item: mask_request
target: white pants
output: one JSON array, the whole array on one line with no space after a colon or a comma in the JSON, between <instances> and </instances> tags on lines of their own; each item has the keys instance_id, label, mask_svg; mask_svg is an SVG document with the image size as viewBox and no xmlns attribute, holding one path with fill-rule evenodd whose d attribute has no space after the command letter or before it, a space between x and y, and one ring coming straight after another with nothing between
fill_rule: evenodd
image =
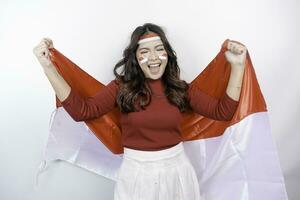
<instances>
[{"instance_id":1,"label":"white pants","mask_svg":"<svg viewBox=\"0 0 300 200\"><path fill-rule=\"evenodd\" d=\"M175 146L167 149L156 151L144 151L131 149L124 147L123 161L118 172L118 178L115 185L114 192L114 200L200 200L199 184L196 175L195 171L184 151L184 148L182 142Z\"/></svg>"}]
</instances>

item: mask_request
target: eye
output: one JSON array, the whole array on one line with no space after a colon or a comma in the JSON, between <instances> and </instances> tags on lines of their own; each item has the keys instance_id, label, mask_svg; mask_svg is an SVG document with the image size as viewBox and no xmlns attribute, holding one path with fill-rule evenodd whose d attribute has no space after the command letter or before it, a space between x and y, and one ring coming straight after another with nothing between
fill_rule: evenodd
<instances>
[{"instance_id":1,"label":"eye","mask_svg":"<svg viewBox=\"0 0 300 200\"><path fill-rule=\"evenodd\" d=\"M143 54L147 53L147 51L142 51L139 53Z\"/></svg>"},{"instance_id":2,"label":"eye","mask_svg":"<svg viewBox=\"0 0 300 200\"><path fill-rule=\"evenodd\" d=\"M162 48L156 50L160 51L164 51L164 49Z\"/></svg>"}]
</instances>

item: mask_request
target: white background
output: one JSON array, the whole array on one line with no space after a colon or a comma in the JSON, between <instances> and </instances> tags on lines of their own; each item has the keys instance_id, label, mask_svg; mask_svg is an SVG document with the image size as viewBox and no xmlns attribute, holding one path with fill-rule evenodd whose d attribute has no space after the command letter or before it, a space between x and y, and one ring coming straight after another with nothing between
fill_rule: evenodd
<instances>
[{"instance_id":1,"label":"white background","mask_svg":"<svg viewBox=\"0 0 300 200\"><path fill-rule=\"evenodd\" d=\"M164 28L171 44L177 53L182 78L189 82L195 78L220 50L222 42L227 38L239 41L246 45L251 56L258 80L268 106L273 134L276 142L290 200L300 200L300 161L299 157L300 149L300 104L299 63L295 61L299 58L299 33L300 5L296 0L264 0L240 1L236 0L220 1L187 0L183 1L165 0L91 1L37 1L30 0L26 1L0 1L0 118L0 200L81 200L85 198L91 200L112 199L114 182L110 180L64 162L53 164L40 178L39 187L34 188L34 177L48 138L48 125L51 113L55 107L55 94L41 67L32 52L33 47L45 36L52 38L57 49L102 83L106 84L114 78L113 67L122 56L122 52L129 42L130 35L136 27L147 22L156 23Z\"/></svg>"}]
</instances>

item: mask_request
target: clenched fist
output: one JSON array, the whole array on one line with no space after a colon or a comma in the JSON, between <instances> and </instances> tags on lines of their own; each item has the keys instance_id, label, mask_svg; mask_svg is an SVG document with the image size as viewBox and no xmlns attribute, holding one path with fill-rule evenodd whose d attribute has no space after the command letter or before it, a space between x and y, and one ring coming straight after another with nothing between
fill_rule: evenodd
<instances>
[{"instance_id":1,"label":"clenched fist","mask_svg":"<svg viewBox=\"0 0 300 200\"><path fill-rule=\"evenodd\" d=\"M244 67L245 66L245 62L247 49L245 46L238 43L237 42L229 41L228 44L227 49L229 49L225 52L225 56L227 60L231 65L233 67L240 66Z\"/></svg>"},{"instance_id":2,"label":"clenched fist","mask_svg":"<svg viewBox=\"0 0 300 200\"><path fill-rule=\"evenodd\" d=\"M53 43L51 39L47 38L43 38L39 44L35 47L34 46L33 52L44 69L50 68L54 66L53 65L50 59L50 54L49 49L53 48Z\"/></svg>"}]
</instances>

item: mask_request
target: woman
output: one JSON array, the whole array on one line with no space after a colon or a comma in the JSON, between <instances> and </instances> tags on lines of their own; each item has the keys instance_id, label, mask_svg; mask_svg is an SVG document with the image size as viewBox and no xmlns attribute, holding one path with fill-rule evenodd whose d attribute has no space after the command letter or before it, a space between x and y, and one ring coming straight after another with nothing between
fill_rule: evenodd
<instances>
[{"instance_id":1,"label":"woman","mask_svg":"<svg viewBox=\"0 0 300 200\"><path fill-rule=\"evenodd\" d=\"M190 109L202 115L213 119L226 121L231 119L237 107L238 103L245 64L246 47L229 41L228 50L225 54L228 61L231 65L231 74L226 91L220 100L215 99L188 84L180 78L180 70L177 64L177 58L162 29L156 25L147 23L142 26L137 27L132 34L129 46L124 50L123 59L115 65L114 72L116 79L112 81L92 97L83 97L77 94L59 74L49 58L49 49L54 47L51 39L43 39L39 45L35 47L34 52L43 67L44 71L55 91L56 95L65 109L75 121L82 121L97 118L108 112L117 104L121 112L122 140L124 148L124 155L114 193L114 199L185 199L189 200L200 199L199 186L195 172L184 151L179 134L180 130L179 126L182 113ZM122 74L117 74L117 68L124 66Z\"/></svg>"}]
</instances>

